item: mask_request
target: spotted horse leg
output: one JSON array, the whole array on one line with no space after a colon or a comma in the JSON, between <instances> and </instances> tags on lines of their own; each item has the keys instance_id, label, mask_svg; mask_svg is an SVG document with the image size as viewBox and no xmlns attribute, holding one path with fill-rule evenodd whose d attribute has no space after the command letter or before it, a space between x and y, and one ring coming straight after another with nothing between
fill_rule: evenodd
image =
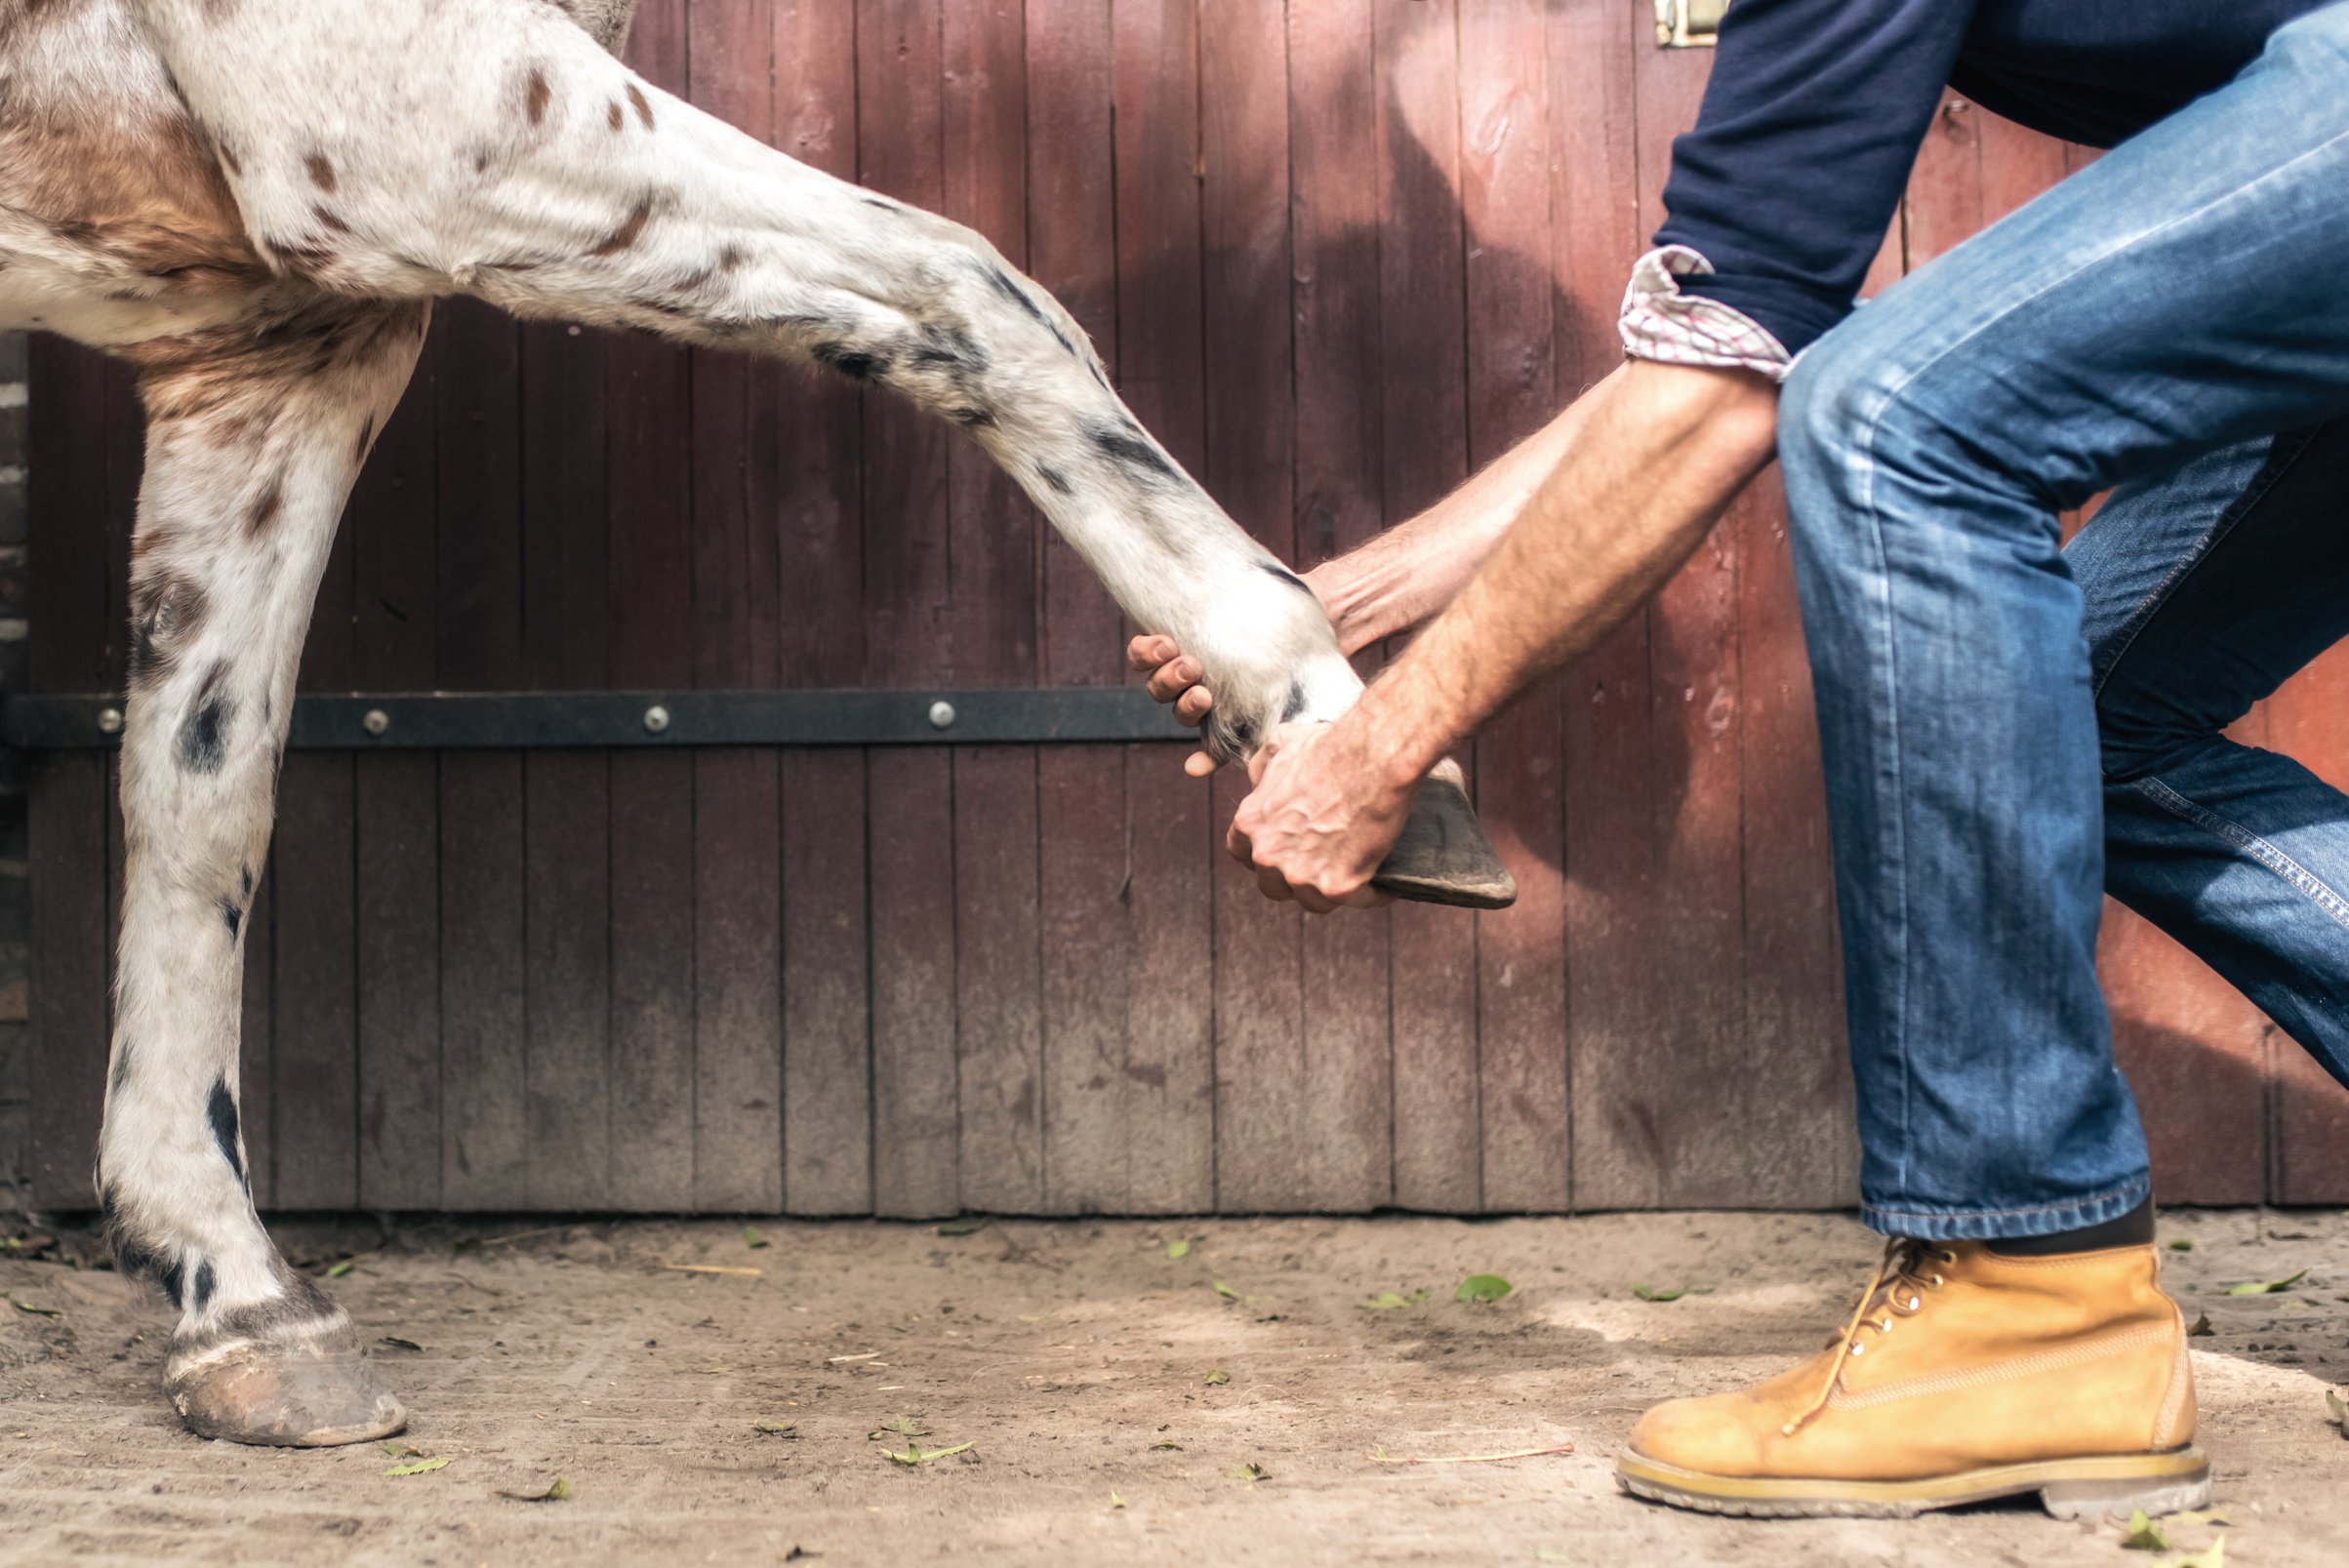
<instances>
[{"instance_id":1,"label":"spotted horse leg","mask_svg":"<svg viewBox=\"0 0 2349 1568\"><path fill-rule=\"evenodd\" d=\"M215 338L164 341L140 347L148 428L132 565L131 667L121 768L126 855L116 1017L96 1182L119 1270L159 1287L180 1312L165 1368L165 1392L196 1433L253 1443L310 1446L368 1440L400 1429L405 1411L373 1374L344 1312L278 1255L253 1206L239 1119L238 1052L244 921L265 852L297 665L316 590L347 489L412 369L429 305L319 302L297 314Z\"/></svg>"},{"instance_id":2,"label":"spotted horse leg","mask_svg":"<svg viewBox=\"0 0 2349 1568\"><path fill-rule=\"evenodd\" d=\"M1250 755L1276 722L1334 719L1361 690L1312 592L1231 521L1127 412L1072 317L970 229L816 172L645 83L557 13L523 0L475 0L463 7L391 0L356 12L295 0L245 0L225 10L195 0L143 0L175 77L218 141L257 246L279 264L334 288L378 294L466 292L522 314L642 328L704 344L802 359L902 394L966 430L1017 480L1142 627L1170 634L1200 663L1218 698L1203 740L1227 761ZM1430 781L1380 883L1409 897L1491 906L1515 893L1451 774Z\"/></svg>"}]
</instances>

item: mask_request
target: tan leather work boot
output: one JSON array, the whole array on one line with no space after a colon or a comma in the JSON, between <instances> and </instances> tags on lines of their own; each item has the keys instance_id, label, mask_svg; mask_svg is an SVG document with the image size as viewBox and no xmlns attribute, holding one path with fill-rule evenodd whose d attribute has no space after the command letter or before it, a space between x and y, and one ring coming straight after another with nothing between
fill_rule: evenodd
<instances>
[{"instance_id":1,"label":"tan leather work boot","mask_svg":"<svg viewBox=\"0 0 2349 1568\"><path fill-rule=\"evenodd\" d=\"M2158 1284L2158 1262L2150 1245L2047 1257L2002 1257L1978 1242L1929 1243L1894 1240L1845 1331L1822 1355L1750 1390L1666 1402L1643 1416L1618 1467L1619 1484L1638 1497L1712 1512L1758 1516L1898 1516L2033 1491L2060 1518L2144 1510L2150 1515L2205 1506L2209 1492L2207 1460L2191 1443L2198 1417L2182 1316Z\"/></svg>"}]
</instances>

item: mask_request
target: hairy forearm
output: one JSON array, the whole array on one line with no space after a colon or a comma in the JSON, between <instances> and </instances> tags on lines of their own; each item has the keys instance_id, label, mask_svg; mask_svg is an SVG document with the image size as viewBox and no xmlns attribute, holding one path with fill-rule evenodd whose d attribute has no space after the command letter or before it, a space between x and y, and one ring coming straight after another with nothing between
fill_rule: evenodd
<instances>
[{"instance_id":1,"label":"hairy forearm","mask_svg":"<svg viewBox=\"0 0 2349 1568\"><path fill-rule=\"evenodd\" d=\"M1691 553L1734 496L1768 460L1774 441L1775 389L1759 376L1635 362L1585 396L1583 416L1560 453L1468 584L1373 685L1345 722L1376 742L1391 777L1415 780L1534 679L1593 647L1655 591Z\"/></svg>"},{"instance_id":2,"label":"hairy forearm","mask_svg":"<svg viewBox=\"0 0 2349 1568\"><path fill-rule=\"evenodd\" d=\"M1549 481L1595 410L1625 372L1620 369L1590 389L1538 432L1516 446L1429 509L1308 574L1348 654L1417 625L1438 613L1459 594Z\"/></svg>"}]
</instances>

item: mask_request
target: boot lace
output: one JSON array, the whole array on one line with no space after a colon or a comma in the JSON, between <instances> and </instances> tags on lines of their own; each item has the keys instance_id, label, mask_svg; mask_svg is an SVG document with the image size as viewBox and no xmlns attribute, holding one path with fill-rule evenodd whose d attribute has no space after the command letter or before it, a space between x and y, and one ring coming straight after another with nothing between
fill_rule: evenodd
<instances>
[{"instance_id":1,"label":"boot lace","mask_svg":"<svg viewBox=\"0 0 2349 1568\"><path fill-rule=\"evenodd\" d=\"M1889 1335L1898 1319L1914 1316L1922 1309L1924 1296L1940 1289L1946 1280L1939 1268L1957 1263L1957 1253L1910 1237L1890 1240L1870 1283L1842 1333L1829 1344L1837 1350L1818 1395L1808 1408L1781 1427L1784 1435L1793 1436L1829 1406L1846 1361L1866 1353L1862 1334Z\"/></svg>"}]
</instances>

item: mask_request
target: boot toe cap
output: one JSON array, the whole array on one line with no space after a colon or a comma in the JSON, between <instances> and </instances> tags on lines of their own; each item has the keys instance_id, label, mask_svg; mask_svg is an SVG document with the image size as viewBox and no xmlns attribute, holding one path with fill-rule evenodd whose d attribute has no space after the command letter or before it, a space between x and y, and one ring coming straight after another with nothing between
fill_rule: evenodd
<instances>
[{"instance_id":1,"label":"boot toe cap","mask_svg":"<svg viewBox=\"0 0 2349 1568\"><path fill-rule=\"evenodd\" d=\"M1774 1432L1775 1425L1760 1402L1743 1393L1670 1400L1647 1411L1633 1429L1630 1447L1642 1458L1695 1471L1726 1475L1752 1475L1762 1471L1764 1431Z\"/></svg>"}]
</instances>

